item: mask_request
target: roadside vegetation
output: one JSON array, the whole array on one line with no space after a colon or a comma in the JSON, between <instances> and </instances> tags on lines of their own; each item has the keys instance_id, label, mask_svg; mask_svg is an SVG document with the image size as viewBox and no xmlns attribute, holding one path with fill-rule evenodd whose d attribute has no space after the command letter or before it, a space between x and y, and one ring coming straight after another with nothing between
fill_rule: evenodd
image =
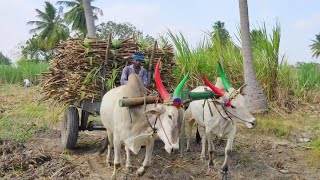
<instances>
[{"instance_id":1,"label":"roadside vegetation","mask_svg":"<svg viewBox=\"0 0 320 180\"><path fill-rule=\"evenodd\" d=\"M43 72L47 71L48 67L48 63L42 62L36 62L28 60L22 60L18 62L17 66L7 65L0 65L0 84L23 84L23 80L25 79L29 79L34 85L37 85L40 81L40 73Z\"/></svg>"}]
</instances>

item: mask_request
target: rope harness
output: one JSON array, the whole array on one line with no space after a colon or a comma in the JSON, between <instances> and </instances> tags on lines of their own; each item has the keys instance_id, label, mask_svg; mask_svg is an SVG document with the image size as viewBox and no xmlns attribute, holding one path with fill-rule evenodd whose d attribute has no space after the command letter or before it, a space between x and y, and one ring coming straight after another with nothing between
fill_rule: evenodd
<instances>
[{"instance_id":1,"label":"rope harness","mask_svg":"<svg viewBox=\"0 0 320 180\"><path fill-rule=\"evenodd\" d=\"M172 147L172 144L168 137L168 136L165 130L161 120L160 118L160 114L157 114L156 117L155 124L154 122L153 127L149 120L148 116L146 114L145 116L148 124L151 128L153 132L154 135L155 133L156 135L157 131L156 127L155 127L158 120L159 119L161 127L162 128L167 140L168 140L169 143ZM128 111L131 123L132 123L132 117L130 107L126 108L128 109ZM144 109L146 112L146 98L148 97L144 96ZM156 107L159 101L159 100L158 98L155 104L155 108Z\"/></svg>"},{"instance_id":2,"label":"rope harness","mask_svg":"<svg viewBox=\"0 0 320 180\"><path fill-rule=\"evenodd\" d=\"M234 124L234 120L231 118L233 117L238 119L246 123L252 123L239 117L230 112L227 108L226 103L220 104L221 103L217 104L223 107L222 108L227 117L226 117L222 114L221 110L219 110L216 103L215 104L216 100L215 98L212 98L213 105L214 105L218 112L221 117L227 121L223 127L221 128L224 132L224 130L230 121L232 125ZM210 112L211 117L213 117L213 112L209 102L208 99L206 99L204 100L203 109L203 123L204 121L204 108L206 103L208 104L208 108ZM237 91L235 91L231 93L229 100L231 101L236 98L236 96L240 93ZM231 105L229 105L233 108L236 108Z\"/></svg>"}]
</instances>

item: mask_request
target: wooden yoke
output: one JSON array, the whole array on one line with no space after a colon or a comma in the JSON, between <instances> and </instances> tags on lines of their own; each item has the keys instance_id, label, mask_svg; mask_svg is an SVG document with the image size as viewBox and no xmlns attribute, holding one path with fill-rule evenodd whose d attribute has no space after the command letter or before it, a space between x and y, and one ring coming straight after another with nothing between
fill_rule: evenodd
<instances>
[{"instance_id":1,"label":"wooden yoke","mask_svg":"<svg viewBox=\"0 0 320 180\"><path fill-rule=\"evenodd\" d=\"M161 102L161 100L159 97L155 96L148 96L144 97L137 97L120 99L119 102L119 106L122 107L136 106L143 105L144 103L148 104L152 104L157 102ZM181 96L184 105L188 104L192 101L198 100L205 99L219 98L219 96L215 94L215 93L211 91L201 92L192 92L185 90L184 90L180 93L182 93L182 98Z\"/></svg>"}]
</instances>

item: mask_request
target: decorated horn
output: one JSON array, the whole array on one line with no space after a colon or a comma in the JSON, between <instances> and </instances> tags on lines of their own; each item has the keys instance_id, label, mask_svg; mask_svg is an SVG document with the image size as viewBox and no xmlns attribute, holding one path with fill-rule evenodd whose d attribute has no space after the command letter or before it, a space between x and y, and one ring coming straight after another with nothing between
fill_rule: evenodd
<instances>
[{"instance_id":1,"label":"decorated horn","mask_svg":"<svg viewBox=\"0 0 320 180\"><path fill-rule=\"evenodd\" d=\"M207 86L220 96L223 97L225 93L224 91L218 88L210 82L208 81L204 74L202 74L202 78L206 86ZM228 106L227 107L231 105L231 103L229 99L225 99L224 104L224 106Z\"/></svg>"},{"instance_id":2,"label":"decorated horn","mask_svg":"<svg viewBox=\"0 0 320 180\"><path fill-rule=\"evenodd\" d=\"M175 89L174 91L173 98L173 105L177 107L181 106L181 91L183 87L190 75L189 71L186 76L185 74L185 76L178 85Z\"/></svg>"},{"instance_id":3,"label":"decorated horn","mask_svg":"<svg viewBox=\"0 0 320 180\"><path fill-rule=\"evenodd\" d=\"M226 76L224 72L220 63L218 61L218 66L219 74L222 80L224 86L227 91L231 88L231 86L227 80Z\"/></svg>"},{"instance_id":4,"label":"decorated horn","mask_svg":"<svg viewBox=\"0 0 320 180\"><path fill-rule=\"evenodd\" d=\"M155 82L158 90L162 99L165 101L169 100L171 96L170 95L166 89L165 88L162 82L160 75L159 68L161 62L159 59L155 69Z\"/></svg>"},{"instance_id":5,"label":"decorated horn","mask_svg":"<svg viewBox=\"0 0 320 180\"><path fill-rule=\"evenodd\" d=\"M207 86L220 96L222 97L225 93L225 92L214 85L207 79L204 73L202 75L202 80L203 80L205 85Z\"/></svg>"}]
</instances>

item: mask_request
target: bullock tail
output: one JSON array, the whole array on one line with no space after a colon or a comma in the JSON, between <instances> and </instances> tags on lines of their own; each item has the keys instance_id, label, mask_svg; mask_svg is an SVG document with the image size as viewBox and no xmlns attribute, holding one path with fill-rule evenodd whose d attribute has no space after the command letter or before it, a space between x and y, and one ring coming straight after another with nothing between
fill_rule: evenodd
<instances>
[{"instance_id":1,"label":"bullock tail","mask_svg":"<svg viewBox=\"0 0 320 180\"><path fill-rule=\"evenodd\" d=\"M105 152L107 148L109 143L108 138L107 136L103 139L102 146L99 148L98 153L99 156Z\"/></svg>"},{"instance_id":2,"label":"bullock tail","mask_svg":"<svg viewBox=\"0 0 320 180\"><path fill-rule=\"evenodd\" d=\"M201 140L201 137L198 130L198 126L197 125L197 129L195 142L198 144L200 144Z\"/></svg>"}]
</instances>

